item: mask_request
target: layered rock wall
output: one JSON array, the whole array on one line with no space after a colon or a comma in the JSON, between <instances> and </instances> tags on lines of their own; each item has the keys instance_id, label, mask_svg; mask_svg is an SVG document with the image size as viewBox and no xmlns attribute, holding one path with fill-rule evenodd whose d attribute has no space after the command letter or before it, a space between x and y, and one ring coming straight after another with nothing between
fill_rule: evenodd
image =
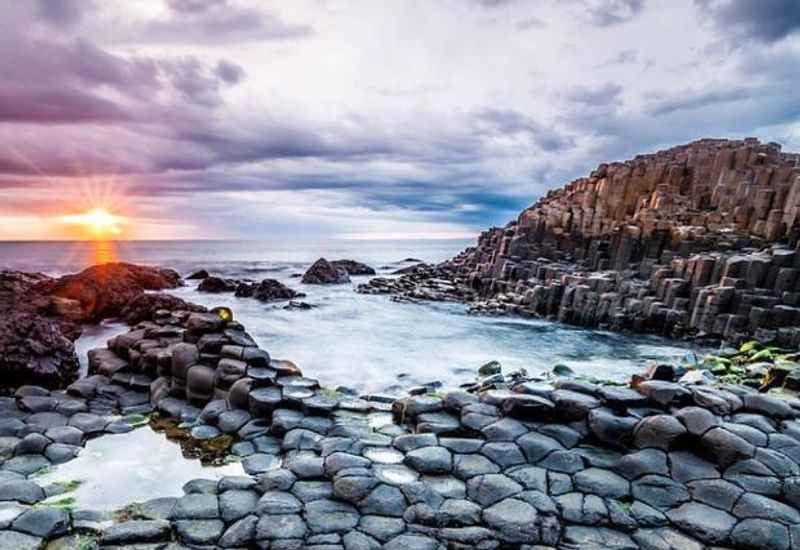
<instances>
[{"instance_id":1,"label":"layered rock wall","mask_svg":"<svg viewBox=\"0 0 800 550\"><path fill-rule=\"evenodd\" d=\"M754 336L788 345L800 345L800 253L796 250L800 226L800 155L783 153L779 145L750 138L740 141L706 139L620 163L602 164L590 175L549 193L505 227L483 231L476 245L445 264L485 301L475 304L476 311L499 310L556 317L561 321L581 325L680 334L704 334L736 342Z\"/></svg>"}]
</instances>

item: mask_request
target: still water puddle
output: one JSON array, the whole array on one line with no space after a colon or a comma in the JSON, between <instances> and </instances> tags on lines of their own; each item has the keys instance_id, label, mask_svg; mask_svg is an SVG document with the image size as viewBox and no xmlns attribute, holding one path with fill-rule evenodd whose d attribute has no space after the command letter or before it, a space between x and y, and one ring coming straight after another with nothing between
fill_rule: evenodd
<instances>
[{"instance_id":1,"label":"still water puddle","mask_svg":"<svg viewBox=\"0 0 800 550\"><path fill-rule=\"evenodd\" d=\"M89 441L78 457L71 461L56 467L35 479L42 487L54 483L79 483L74 491L49 499L56 502L65 498L74 499L74 508L101 511L112 511L131 503L162 497L180 497L185 483L195 478L219 479L225 476L246 475L240 463L232 463L221 466L203 466L199 459L187 459L183 457L180 446L146 426L124 434L107 435Z\"/></svg>"}]
</instances>

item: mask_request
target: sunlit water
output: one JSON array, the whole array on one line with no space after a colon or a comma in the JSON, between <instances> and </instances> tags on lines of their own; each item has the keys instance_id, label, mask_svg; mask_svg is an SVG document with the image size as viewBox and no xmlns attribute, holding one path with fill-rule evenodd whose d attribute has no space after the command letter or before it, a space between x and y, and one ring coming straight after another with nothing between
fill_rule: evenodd
<instances>
[{"instance_id":1,"label":"sunlit water","mask_svg":"<svg viewBox=\"0 0 800 550\"><path fill-rule=\"evenodd\" d=\"M180 446L166 439L165 435L155 432L146 426L124 434L107 435L89 441L77 458L55 467L45 474L35 478L36 482L43 486L53 483L81 482L75 491L52 497L51 502L66 498L75 498L74 507L87 510L110 511L132 503L163 497L181 497L184 483L196 478L217 479L227 475L245 475L241 463L233 463L223 466L202 466L199 459L187 459L182 456Z\"/></svg>"},{"instance_id":2,"label":"sunlit water","mask_svg":"<svg viewBox=\"0 0 800 550\"><path fill-rule=\"evenodd\" d=\"M274 356L293 360L308 374L329 385L346 385L365 391L383 391L436 380L451 386L470 380L479 365L491 360L499 360L507 370L525 368L531 373L549 370L557 363L566 364L582 374L621 380L642 369L648 361L673 360L685 355L688 345L659 338L578 329L547 321L512 317L483 317L467 315L464 305L448 303L398 304L386 297L355 294L354 287L369 277L354 277L351 284L332 286L303 285L293 274L300 274L319 256L335 259L348 258L368 263L384 275L408 263L402 260L411 257L434 263L450 257L472 243L463 241L338 241L256 242L143 242L115 244L114 253L119 260L173 267L185 275L201 268L225 277L254 279L275 278L308 295L302 300L317 307L310 310L282 310L282 304L263 304L253 299L237 298L230 294L209 295L196 292L196 281L172 292L184 298L207 306L228 305L259 343ZM0 257L12 259L10 267L56 273L75 271L89 264L97 253L89 243L0 243ZM100 345L120 327L112 325L89 333L78 343L81 350ZM108 245L103 245L102 254L108 255Z\"/></svg>"}]
</instances>

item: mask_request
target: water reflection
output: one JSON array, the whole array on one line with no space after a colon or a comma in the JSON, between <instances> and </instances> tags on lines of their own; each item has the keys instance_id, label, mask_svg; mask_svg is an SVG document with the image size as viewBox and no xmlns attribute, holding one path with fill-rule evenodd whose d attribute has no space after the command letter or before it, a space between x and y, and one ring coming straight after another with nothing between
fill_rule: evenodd
<instances>
[{"instance_id":1,"label":"water reflection","mask_svg":"<svg viewBox=\"0 0 800 550\"><path fill-rule=\"evenodd\" d=\"M92 241L92 246L91 250L92 256L92 265L110 263L118 261L117 246L116 241L104 240L106 241Z\"/></svg>"},{"instance_id":2,"label":"water reflection","mask_svg":"<svg viewBox=\"0 0 800 550\"><path fill-rule=\"evenodd\" d=\"M79 480L77 489L67 495L55 496L54 501L67 496L74 498L76 507L90 510L111 511L133 502L139 502L160 497L178 497L182 495L182 486L190 480L199 478L218 479L227 475L245 475L241 464L233 463L218 467L204 467L198 459L187 459L183 457L180 446L167 440L164 436L155 432L148 427L143 427L125 434L107 435L89 441L78 457L69 462L54 467L51 471L34 479L42 486L57 482L66 483Z\"/></svg>"}]
</instances>

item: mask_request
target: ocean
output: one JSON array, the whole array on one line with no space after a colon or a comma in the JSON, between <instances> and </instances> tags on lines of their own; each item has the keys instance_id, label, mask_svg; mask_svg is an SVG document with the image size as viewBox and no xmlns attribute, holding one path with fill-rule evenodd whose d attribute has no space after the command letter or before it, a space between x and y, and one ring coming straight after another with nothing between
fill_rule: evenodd
<instances>
[{"instance_id":1,"label":"ocean","mask_svg":"<svg viewBox=\"0 0 800 550\"><path fill-rule=\"evenodd\" d=\"M53 275L75 272L101 261L123 261L175 268L184 276L202 268L222 277L255 279L274 278L308 295L302 300L316 307L309 310L285 310L282 303L268 304L230 294L204 294L196 291L197 281L187 281L187 286L171 292L185 299L208 306L229 306L259 344L276 358L293 360L309 375L330 386L344 385L364 391L398 392L412 385L435 382L451 387L471 380L479 366L491 360L499 360L506 370L523 368L532 374L547 371L557 364L566 364L580 374L623 381L652 362L680 360L687 352L703 352L688 344L655 337L576 328L549 321L514 317L482 317L467 314L465 305L449 303L404 304L392 302L388 296L360 295L353 288L370 277L352 277L352 284L329 286L303 285L293 274L301 274L316 258L351 259L367 263L384 276L408 263L409 258L438 263L474 243L469 240L277 240L251 241L23 242L0 242L0 268L39 271ZM110 335L126 329L118 323L105 323L100 327L91 327L77 344L84 365L86 349L101 345Z\"/></svg>"}]
</instances>

